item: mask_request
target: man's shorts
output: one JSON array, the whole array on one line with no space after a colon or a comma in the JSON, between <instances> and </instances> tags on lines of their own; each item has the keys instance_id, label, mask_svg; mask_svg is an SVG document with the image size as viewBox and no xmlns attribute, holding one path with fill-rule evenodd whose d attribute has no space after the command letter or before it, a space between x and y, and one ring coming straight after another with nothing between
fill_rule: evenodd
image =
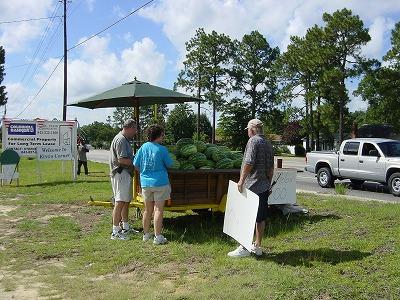
<instances>
[{"instance_id":1,"label":"man's shorts","mask_svg":"<svg viewBox=\"0 0 400 300\"><path fill-rule=\"evenodd\" d=\"M148 187L142 188L142 194L144 198L144 201L162 201L169 200L170 198L171 189L170 185L163 185L165 186L153 187Z\"/></svg>"},{"instance_id":2,"label":"man's shorts","mask_svg":"<svg viewBox=\"0 0 400 300\"><path fill-rule=\"evenodd\" d=\"M131 175L125 170L124 169L121 173L117 173L113 176L111 178L111 182L113 191L114 199L115 201L130 202L132 202L131 201L133 197L133 183Z\"/></svg>"},{"instance_id":3,"label":"man's shorts","mask_svg":"<svg viewBox=\"0 0 400 300\"><path fill-rule=\"evenodd\" d=\"M268 213L268 191L265 191L265 192L258 194L259 198L259 203L257 215L256 220L257 223L265 221L267 217Z\"/></svg>"}]
</instances>

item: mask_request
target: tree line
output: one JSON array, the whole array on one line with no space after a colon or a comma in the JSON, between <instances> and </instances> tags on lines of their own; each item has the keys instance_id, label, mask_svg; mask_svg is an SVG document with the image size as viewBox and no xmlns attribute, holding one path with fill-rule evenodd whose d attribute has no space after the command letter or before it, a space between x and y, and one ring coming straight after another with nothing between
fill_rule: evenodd
<instances>
[{"instance_id":1,"label":"tree line","mask_svg":"<svg viewBox=\"0 0 400 300\"><path fill-rule=\"evenodd\" d=\"M203 110L202 103L197 103L197 113L187 104L176 105L170 112L165 105L157 106L157 113L155 118L153 106L140 107L140 120L142 129L155 122L163 124L167 130L166 142L173 143L182 137L191 137L210 142L220 142L237 149L243 149L247 140L245 129L248 119L259 118L264 122L267 133L281 136L284 144L299 145L304 137L306 144L306 150L320 150L325 142L332 144L335 139L340 142L347 137L354 123L363 124L385 123L393 126L395 131L400 132L400 121L398 108L400 89L400 22L396 24L391 37L391 47L381 61L365 57L362 52L363 47L371 40L368 29L358 15L354 15L351 10L345 8L330 14L325 12L322 16L323 24L310 27L304 36L292 36L285 52L282 53L278 47L271 46L264 36L256 30L245 35L239 40L233 39L225 34L214 31L207 33L203 28L199 28L191 39L186 42L186 53L182 68L173 87L183 89L208 103L211 108L211 122ZM118 129L126 118L133 117L133 108L117 108L105 123L97 122L82 127L82 132L87 132L88 139L94 141L99 146L107 146ZM366 111L349 112L348 105L350 101L349 85L354 79L359 83L354 93L369 104ZM220 114L218 125L216 124L217 114ZM101 128L106 136L99 134Z\"/></svg>"}]
</instances>

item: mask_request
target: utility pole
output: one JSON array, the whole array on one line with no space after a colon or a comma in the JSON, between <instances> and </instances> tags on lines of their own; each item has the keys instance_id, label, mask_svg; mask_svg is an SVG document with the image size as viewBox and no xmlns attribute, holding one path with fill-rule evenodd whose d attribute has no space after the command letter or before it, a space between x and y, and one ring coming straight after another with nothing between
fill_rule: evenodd
<instances>
[{"instance_id":1,"label":"utility pole","mask_svg":"<svg viewBox=\"0 0 400 300\"><path fill-rule=\"evenodd\" d=\"M67 23L66 25L67 0L62 0L64 7L64 13L63 17L64 21L64 84L63 103L63 121L66 121L66 117L67 97Z\"/></svg>"}]
</instances>

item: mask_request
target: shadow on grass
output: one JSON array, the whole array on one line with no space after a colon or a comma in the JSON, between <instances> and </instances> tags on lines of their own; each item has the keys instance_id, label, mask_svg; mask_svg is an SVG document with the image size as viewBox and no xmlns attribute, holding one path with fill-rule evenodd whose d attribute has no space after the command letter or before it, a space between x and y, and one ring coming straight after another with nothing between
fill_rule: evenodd
<instances>
[{"instance_id":1,"label":"shadow on grass","mask_svg":"<svg viewBox=\"0 0 400 300\"><path fill-rule=\"evenodd\" d=\"M66 185L70 185L74 184L74 185L78 184L82 184L91 183L89 184L96 183L100 183L109 182L106 180L88 180L86 181L75 181L77 182L71 181L60 181L48 182L32 184L23 185L23 186L28 187L43 186L41 187L51 186Z\"/></svg>"},{"instance_id":2,"label":"shadow on grass","mask_svg":"<svg viewBox=\"0 0 400 300\"><path fill-rule=\"evenodd\" d=\"M326 248L318 248L320 249L308 250L294 250L288 251L281 253L268 253L263 255L259 260L266 260L273 261L280 265L301 266L312 267L314 262L322 262L327 263L331 265L336 265L340 263L361 260L371 255L371 252L363 252L356 250L338 250Z\"/></svg>"},{"instance_id":3,"label":"shadow on grass","mask_svg":"<svg viewBox=\"0 0 400 300\"><path fill-rule=\"evenodd\" d=\"M326 221L333 221L341 219L341 217L337 215L333 214L314 214L306 215L296 214L292 214L284 216L276 211L271 210L269 217L266 222L266 229L265 231L267 236L274 237L282 233L289 232L301 228L306 224L313 224Z\"/></svg>"},{"instance_id":4,"label":"shadow on grass","mask_svg":"<svg viewBox=\"0 0 400 300\"><path fill-rule=\"evenodd\" d=\"M208 243L211 241L233 242L232 239L223 233L224 215L219 213L211 215L211 213L207 215L203 214L199 215L186 215L174 217L164 218L164 228L169 232L171 240L181 240L193 244L204 243ZM337 220L341 217L334 215L292 215L288 217L286 216L273 215L267 221L266 236L276 236L284 232L289 232L302 227L305 224L309 224L321 222L328 220Z\"/></svg>"}]
</instances>

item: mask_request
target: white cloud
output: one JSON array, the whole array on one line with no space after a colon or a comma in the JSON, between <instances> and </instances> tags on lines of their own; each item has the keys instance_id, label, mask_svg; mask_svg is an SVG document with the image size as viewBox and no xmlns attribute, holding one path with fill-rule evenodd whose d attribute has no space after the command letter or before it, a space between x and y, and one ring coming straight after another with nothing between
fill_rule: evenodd
<instances>
[{"instance_id":1,"label":"white cloud","mask_svg":"<svg viewBox=\"0 0 400 300\"><path fill-rule=\"evenodd\" d=\"M392 16L398 16L400 12L400 1L396 0L374 1L355 0L351 1L345 0L328 1L322 0L307 1L303 0L262 0L258 1L246 0L205 0L201 1L193 0L160 0L153 5L144 9L140 14L161 25L166 36L180 53L176 64L180 69L185 53L185 42L192 38L197 28L202 27L208 32L215 30L229 35L233 38L239 39L245 34L256 29L266 36L271 46L279 46L281 51L285 51L292 35L304 36L308 28L315 24L323 25L322 16L324 12L332 13L339 9L347 8L352 10L353 14L359 15L365 26L370 28L371 42L363 50L367 57L381 58L387 51L389 36L388 32L393 26ZM349 92L351 99L349 106L350 110L365 109L367 104L360 99L356 98ZM293 104L300 107L301 103L297 102Z\"/></svg>"},{"instance_id":2,"label":"white cloud","mask_svg":"<svg viewBox=\"0 0 400 300\"><path fill-rule=\"evenodd\" d=\"M370 24L377 18L381 16L400 12L400 0L372 1L356 0L352 1L342 0L333 1L317 0L313 1L295 0L283 0L279 1L269 0L254 1L250 0L223 0L219 1L211 0L161 0L143 10L139 14L163 25L163 32L181 53L185 52L184 43L193 36L197 28L203 27L208 31L214 30L225 33L234 38L241 38L243 34L247 33L253 30L258 30L265 35L273 46L278 46L284 50L289 42L290 35L304 35L307 29L315 24L322 24L322 16L324 12L332 13L336 10L346 7L352 10L354 14L358 14L366 23Z\"/></svg>"},{"instance_id":3,"label":"white cloud","mask_svg":"<svg viewBox=\"0 0 400 300\"><path fill-rule=\"evenodd\" d=\"M2 24L0 26L0 43L6 49L7 53L17 52L23 50L26 43L38 37L49 23L49 20L41 20L37 21L23 22L18 23ZM50 0L33 1L19 0L13 0L12 5L7 1L0 1L0 5L1 19L5 21L10 21L28 19L47 17L54 7L53 8L54 1ZM52 24L57 24L57 20L56 18Z\"/></svg>"},{"instance_id":4,"label":"white cloud","mask_svg":"<svg viewBox=\"0 0 400 300\"><path fill-rule=\"evenodd\" d=\"M131 80L136 76L140 80L156 84L160 81L164 73L166 62L164 55L157 51L156 46L150 38L144 38L140 41L133 43L131 47L124 50L119 54L108 51L109 37L96 37L82 46L79 58L71 59L68 63L68 102L70 103L117 86ZM62 114L63 80L63 70L61 64L41 93L21 117L28 118L41 117L51 119L55 117L60 119ZM37 84L36 90L25 91L19 83L6 84L9 100L8 115L13 117L20 112L30 99L27 95L33 96L44 82L60 60L52 58L42 65L42 72L34 78ZM69 107L67 117L72 119L76 116L83 125L95 121L104 121L108 115L112 115L112 109L105 109L90 111L86 109Z\"/></svg>"},{"instance_id":5,"label":"white cloud","mask_svg":"<svg viewBox=\"0 0 400 300\"><path fill-rule=\"evenodd\" d=\"M391 30L394 28L395 23L391 18L377 17L373 22L369 28L369 33L371 37L371 41L363 48L363 53L368 57L375 58L380 60L385 52L384 45L390 43Z\"/></svg>"},{"instance_id":6,"label":"white cloud","mask_svg":"<svg viewBox=\"0 0 400 300\"><path fill-rule=\"evenodd\" d=\"M94 9L94 5L96 0L86 0L86 4L88 8L88 9L91 13Z\"/></svg>"}]
</instances>

